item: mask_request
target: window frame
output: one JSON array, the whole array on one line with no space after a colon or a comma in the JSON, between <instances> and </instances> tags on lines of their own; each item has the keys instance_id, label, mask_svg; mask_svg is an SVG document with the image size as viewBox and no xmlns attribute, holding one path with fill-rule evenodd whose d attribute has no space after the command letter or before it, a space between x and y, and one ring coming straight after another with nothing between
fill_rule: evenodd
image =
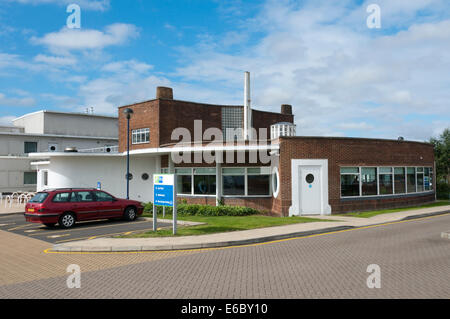
<instances>
[{"instance_id":1,"label":"window frame","mask_svg":"<svg viewBox=\"0 0 450 319\"><path fill-rule=\"evenodd\" d=\"M339 176L344 175L359 175L359 184L360 194L357 196L342 196L342 185L340 182L340 199L360 199L380 197L397 197L410 196L416 194L421 194L432 193L435 191L432 184L431 176L434 168L431 166L404 166L394 165L390 166L386 165L380 166L359 166L343 165L339 167ZM377 195L362 195L362 183L361 176L362 168L377 168ZM379 177L380 173L380 168L391 168L392 184L393 194L380 194L380 181ZM404 168L405 188L405 193L396 193L395 188L395 168ZM415 168L415 192L408 192L407 186L408 184L408 168ZM423 168L422 172L418 172L424 176L423 181L423 191L418 191L417 182L417 168ZM428 168L430 173L430 181L429 179L430 186L430 190L425 190L425 168ZM340 173L340 169L345 167L358 168L358 173ZM383 173L380 175L387 175L387 173Z\"/></svg>"},{"instance_id":2,"label":"window frame","mask_svg":"<svg viewBox=\"0 0 450 319\"><path fill-rule=\"evenodd\" d=\"M132 129L131 132L131 143L132 145L145 144L150 143L150 129L148 128L138 128L136 129ZM144 137L144 141L142 141L142 133ZM146 140L146 138L148 135L148 140ZM137 141L138 139L139 136L139 141Z\"/></svg>"}]
</instances>

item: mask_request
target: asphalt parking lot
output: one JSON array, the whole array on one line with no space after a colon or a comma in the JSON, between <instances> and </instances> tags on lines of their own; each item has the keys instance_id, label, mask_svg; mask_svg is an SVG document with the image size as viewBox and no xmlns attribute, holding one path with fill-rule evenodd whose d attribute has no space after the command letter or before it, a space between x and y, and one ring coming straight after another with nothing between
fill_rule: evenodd
<instances>
[{"instance_id":1,"label":"asphalt parking lot","mask_svg":"<svg viewBox=\"0 0 450 319\"><path fill-rule=\"evenodd\" d=\"M120 220L99 220L76 223L74 227L69 229L62 229L57 226L49 228L42 224L26 222L22 213L16 213L18 214L0 215L0 230L7 231L52 243L60 243L77 240L92 239L99 237L112 236L123 234L127 234L144 231L149 231L153 229L153 225L152 221L141 217L131 222ZM170 227L172 223L158 223L158 228L165 227Z\"/></svg>"}]
</instances>

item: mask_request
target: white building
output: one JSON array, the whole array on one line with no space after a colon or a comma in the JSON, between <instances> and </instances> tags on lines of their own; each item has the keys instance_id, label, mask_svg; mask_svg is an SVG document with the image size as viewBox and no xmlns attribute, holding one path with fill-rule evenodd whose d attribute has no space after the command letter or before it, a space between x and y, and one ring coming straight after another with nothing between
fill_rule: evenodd
<instances>
[{"instance_id":1,"label":"white building","mask_svg":"<svg viewBox=\"0 0 450 319\"><path fill-rule=\"evenodd\" d=\"M0 192L5 193L17 191L35 191L37 184L37 171L35 166L31 165L32 159L28 157L30 153L39 152L62 152L67 148L75 148L79 150L97 148L116 147L118 142L118 122L117 117L79 113L48 111L44 110L27 114L13 120L11 126L0 126Z\"/></svg>"}]
</instances>

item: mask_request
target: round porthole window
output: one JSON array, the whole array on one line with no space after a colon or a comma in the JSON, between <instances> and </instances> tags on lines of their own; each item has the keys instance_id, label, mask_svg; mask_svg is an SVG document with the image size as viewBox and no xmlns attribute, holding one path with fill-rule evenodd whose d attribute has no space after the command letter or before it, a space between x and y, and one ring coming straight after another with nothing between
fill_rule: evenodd
<instances>
[{"instance_id":1,"label":"round porthole window","mask_svg":"<svg viewBox=\"0 0 450 319\"><path fill-rule=\"evenodd\" d=\"M308 174L305 179L308 184L311 184L314 180L314 175L312 174Z\"/></svg>"},{"instance_id":2,"label":"round porthole window","mask_svg":"<svg viewBox=\"0 0 450 319\"><path fill-rule=\"evenodd\" d=\"M274 168L272 172L272 188L273 196L275 199L278 195L279 191L279 187L280 183L278 169L276 168Z\"/></svg>"},{"instance_id":3,"label":"round porthole window","mask_svg":"<svg viewBox=\"0 0 450 319\"><path fill-rule=\"evenodd\" d=\"M133 179L133 175L134 174L130 173L128 175L128 180L132 180ZM127 174L125 174L125 179L127 179Z\"/></svg>"},{"instance_id":4,"label":"round porthole window","mask_svg":"<svg viewBox=\"0 0 450 319\"><path fill-rule=\"evenodd\" d=\"M143 180L148 180L149 176L147 173L143 173L141 177L142 177Z\"/></svg>"}]
</instances>

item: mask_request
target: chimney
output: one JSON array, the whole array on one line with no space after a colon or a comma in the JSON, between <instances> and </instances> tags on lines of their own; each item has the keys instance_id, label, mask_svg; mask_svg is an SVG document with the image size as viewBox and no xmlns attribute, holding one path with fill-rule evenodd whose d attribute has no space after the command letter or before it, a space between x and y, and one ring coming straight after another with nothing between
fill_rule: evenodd
<instances>
[{"instance_id":1,"label":"chimney","mask_svg":"<svg viewBox=\"0 0 450 319\"><path fill-rule=\"evenodd\" d=\"M292 114L292 105L286 104L282 104L281 107L281 114L293 115Z\"/></svg>"},{"instance_id":2,"label":"chimney","mask_svg":"<svg viewBox=\"0 0 450 319\"><path fill-rule=\"evenodd\" d=\"M156 92L156 98L159 99L168 99L172 100L173 98L173 92L172 88L166 87L157 87Z\"/></svg>"},{"instance_id":3,"label":"chimney","mask_svg":"<svg viewBox=\"0 0 450 319\"><path fill-rule=\"evenodd\" d=\"M251 140L252 138L252 112L251 108L250 87L250 74L247 70L245 73L244 88L244 140Z\"/></svg>"}]
</instances>

